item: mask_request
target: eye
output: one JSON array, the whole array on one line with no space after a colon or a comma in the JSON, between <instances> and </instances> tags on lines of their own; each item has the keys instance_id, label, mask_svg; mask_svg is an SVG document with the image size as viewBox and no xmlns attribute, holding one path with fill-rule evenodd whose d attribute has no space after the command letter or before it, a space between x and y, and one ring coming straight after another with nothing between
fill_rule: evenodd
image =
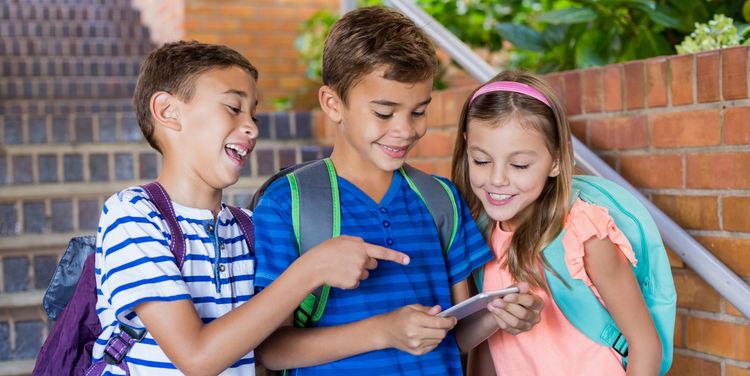
<instances>
[{"instance_id":1,"label":"eye","mask_svg":"<svg viewBox=\"0 0 750 376\"><path fill-rule=\"evenodd\" d=\"M412 112L412 116L416 118L419 118L425 116L426 112L424 111L420 112Z\"/></svg>"},{"instance_id":2,"label":"eye","mask_svg":"<svg viewBox=\"0 0 750 376\"><path fill-rule=\"evenodd\" d=\"M227 108L236 115L241 113L242 112L240 108L238 108L228 105L226 105Z\"/></svg>"},{"instance_id":3,"label":"eye","mask_svg":"<svg viewBox=\"0 0 750 376\"><path fill-rule=\"evenodd\" d=\"M257 117L253 116L251 118L252 120L256 125L259 124L259 119Z\"/></svg>"},{"instance_id":4,"label":"eye","mask_svg":"<svg viewBox=\"0 0 750 376\"><path fill-rule=\"evenodd\" d=\"M530 166L528 164L524 165L518 164L511 164L511 166L517 169L522 169L520 170L526 169Z\"/></svg>"},{"instance_id":5,"label":"eye","mask_svg":"<svg viewBox=\"0 0 750 376\"><path fill-rule=\"evenodd\" d=\"M480 165L478 166L489 164L490 162L488 161L473 159L472 160L475 165Z\"/></svg>"},{"instance_id":6,"label":"eye","mask_svg":"<svg viewBox=\"0 0 750 376\"><path fill-rule=\"evenodd\" d=\"M378 118L386 120L386 119L390 119L393 115L392 113L390 114L383 114L378 112L374 112L374 113Z\"/></svg>"}]
</instances>

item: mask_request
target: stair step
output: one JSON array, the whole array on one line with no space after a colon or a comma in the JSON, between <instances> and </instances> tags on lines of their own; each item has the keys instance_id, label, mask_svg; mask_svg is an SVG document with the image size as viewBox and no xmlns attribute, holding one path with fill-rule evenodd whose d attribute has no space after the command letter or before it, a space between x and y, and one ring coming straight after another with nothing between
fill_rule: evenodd
<instances>
[{"instance_id":1,"label":"stair step","mask_svg":"<svg viewBox=\"0 0 750 376\"><path fill-rule=\"evenodd\" d=\"M137 77L143 57L139 56L125 56L121 57L101 56L85 56L62 59L58 56L38 57L32 59L27 57L5 57L0 65L0 77L15 77L19 78L32 77L53 77L57 79L72 77L94 76L103 77L123 76L132 77Z\"/></svg>"},{"instance_id":2,"label":"stair step","mask_svg":"<svg viewBox=\"0 0 750 376\"><path fill-rule=\"evenodd\" d=\"M34 100L22 99L5 99L0 102L0 115L21 115L25 114L32 115L67 115L73 113L79 113L120 112L134 114L133 104L131 97L122 97L124 98L94 99L89 100L64 98L56 99L38 99Z\"/></svg>"},{"instance_id":3,"label":"stair step","mask_svg":"<svg viewBox=\"0 0 750 376\"><path fill-rule=\"evenodd\" d=\"M0 78L0 99L29 99L36 98L59 99L63 98L70 99L121 98L131 98L135 89L136 77L105 77L85 76L83 77L74 77L54 78L50 77L6 78Z\"/></svg>"},{"instance_id":4,"label":"stair step","mask_svg":"<svg viewBox=\"0 0 750 376\"><path fill-rule=\"evenodd\" d=\"M0 4L0 20L12 20L47 21L63 20L76 21L99 20L113 21L128 20L136 22L139 20L139 12L133 8L118 6L112 6L112 3L108 2L105 4L94 5L77 3L71 4L59 4L55 3L47 4Z\"/></svg>"},{"instance_id":5,"label":"stair step","mask_svg":"<svg viewBox=\"0 0 750 376\"><path fill-rule=\"evenodd\" d=\"M147 38L139 40L114 38L95 38L83 39L79 38L75 39L62 37L52 37L38 38L20 37L10 38L4 35L0 40L0 56L52 56L56 57L67 56L134 56L143 57L155 47Z\"/></svg>"},{"instance_id":6,"label":"stair step","mask_svg":"<svg viewBox=\"0 0 750 376\"><path fill-rule=\"evenodd\" d=\"M115 23L104 21L86 21L72 24L66 21L30 21L18 20L4 21L0 25L0 34L9 37L61 37L82 38L113 37L126 38L149 39L149 33L148 28L139 23L131 22L121 22Z\"/></svg>"}]
</instances>

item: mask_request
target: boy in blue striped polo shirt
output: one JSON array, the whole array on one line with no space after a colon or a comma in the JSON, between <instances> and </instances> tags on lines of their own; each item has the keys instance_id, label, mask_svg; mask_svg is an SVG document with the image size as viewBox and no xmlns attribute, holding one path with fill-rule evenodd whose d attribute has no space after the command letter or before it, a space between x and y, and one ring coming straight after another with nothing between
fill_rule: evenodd
<instances>
[{"instance_id":1,"label":"boy in blue striped polo shirt","mask_svg":"<svg viewBox=\"0 0 750 376\"><path fill-rule=\"evenodd\" d=\"M427 208L398 170L404 163L408 152L426 132L425 111L431 99L432 82L437 66L435 50L426 36L412 21L395 11L380 7L357 9L345 15L335 24L325 42L323 58L323 85L319 91L319 103L329 119L337 124L337 135L330 159L336 171L340 198L341 234L360 236L367 242L405 252L411 259L410 265L385 264L370 273L370 278L353 290L331 288L322 319L310 328L293 328L291 318L257 349L258 358L267 367L273 369L294 369L295 374L394 375L398 374L461 375L460 348L466 351L487 338L498 326L494 320L503 320L510 332L526 330L538 320L541 300L525 292L508 298L512 303L497 303L506 309L503 317L484 316L471 325L463 322L452 332L456 319L435 316L440 310L469 297L467 278L473 270L488 262L492 256L465 203L449 180L440 178L448 186L458 205L458 229L452 244L444 256L435 224ZM258 289L268 286L299 257L292 224L290 185L288 179L279 179L267 188L256 209L256 252L265 261L259 265L255 280Z\"/></svg>"},{"instance_id":2,"label":"boy in blue striped polo shirt","mask_svg":"<svg viewBox=\"0 0 750 376\"><path fill-rule=\"evenodd\" d=\"M110 197L105 204L97 233L96 276L98 293L97 310L103 329L93 350L93 363L102 362L104 345L125 326L148 332L141 341L134 343L125 357L126 364L107 365L103 374L125 374L125 368L133 375L158 375L197 374L247 375L255 372L253 349L280 324L311 291L323 284L332 284L344 288L355 288L374 266L374 257L408 264L406 255L347 237L323 243L293 265L261 293L253 297L256 262L234 217L221 201L223 189L236 182L258 135L255 117L257 101L257 70L239 53L226 47L195 42L175 42L159 47L147 57L141 69L134 96L135 107L140 127L149 143L163 155L163 167L157 180L171 198L175 216L186 241L184 262L180 270L169 248L171 237L167 224L150 197L137 187L128 188Z\"/></svg>"}]
</instances>

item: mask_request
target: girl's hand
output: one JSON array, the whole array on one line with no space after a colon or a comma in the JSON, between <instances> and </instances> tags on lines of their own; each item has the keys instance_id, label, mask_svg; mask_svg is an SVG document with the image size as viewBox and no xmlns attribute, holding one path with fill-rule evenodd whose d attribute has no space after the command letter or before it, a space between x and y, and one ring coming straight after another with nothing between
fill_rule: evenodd
<instances>
[{"instance_id":1,"label":"girl's hand","mask_svg":"<svg viewBox=\"0 0 750 376\"><path fill-rule=\"evenodd\" d=\"M492 316L499 328L504 330L509 333L516 334L527 331L540 321L540 313L544 305L542 299L538 296L530 292L528 283L520 282L518 285L520 292L516 294L510 294L489 303L487 308L492 314Z\"/></svg>"},{"instance_id":2,"label":"girl's hand","mask_svg":"<svg viewBox=\"0 0 750 376\"><path fill-rule=\"evenodd\" d=\"M325 284L342 289L352 289L358 287L360 282L369 277L369 270L375 269L378 264L378 259L390 261L405 265L409 263L409 258L406 254L379 246L366 243L360 238L342 235L336 238L330 239L313 248L302 256L311 266L315 278L319 278L317 286Z\"/></svg>"},{"instance_id":3,"label":"girl's hand","mask_svg":"<svg viewBox=\"0 0 750 376\"><path fill-rule=\"evenodd\" d=\"M386 347L392 347L413 355L422 355L431 351L437 347L450 330L456 325L457 320L452 317L440 317L434 316L441 311L440 306L428 307L416 304L402 307L388 313L377 316L381 326L379 332L385 334L384 342Z\"/></svg>"}]
</instances>

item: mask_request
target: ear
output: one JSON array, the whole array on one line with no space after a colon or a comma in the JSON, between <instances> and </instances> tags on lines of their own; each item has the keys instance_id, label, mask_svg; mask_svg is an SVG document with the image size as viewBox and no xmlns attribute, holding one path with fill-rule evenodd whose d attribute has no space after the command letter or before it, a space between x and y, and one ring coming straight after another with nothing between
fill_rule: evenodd
<instances>
[{"instance_id":1,"label":"ear","mask_svg":"<svg viewBox=\"0 0 750 376\"><path fill-rule=\"evenodd\" d=\"M560 160L557 159L553 160L553 164L552 167L548 176L551 177L556 177L560 174L559 161Z\"/></svg>"},{"instance_id":2,"label":"ear","mask_svg":"<svg viewBox=\"0 0 750 376\"><path fill-rule=\"evenodd\" d=\"M335 91L329 85L324 85L319 89L319 93L318 97L321 108L328 118L336 124L340 124L342 120L342 111L344 104Z\"/></svg>"},{"instance_id":3,"label":"ear","mask_svg":"<svg viewBox=\"0 0 750 376\"><path fill-rule=\"evenodd\" d=\"M150 107L151 113L155 121L155 125L163 126L170 129L178 131L181 130L181 126L178 102L180 102L178 98L164 91L160 91L153 94L150 100Z\"/></svg>"}]
</instances>

